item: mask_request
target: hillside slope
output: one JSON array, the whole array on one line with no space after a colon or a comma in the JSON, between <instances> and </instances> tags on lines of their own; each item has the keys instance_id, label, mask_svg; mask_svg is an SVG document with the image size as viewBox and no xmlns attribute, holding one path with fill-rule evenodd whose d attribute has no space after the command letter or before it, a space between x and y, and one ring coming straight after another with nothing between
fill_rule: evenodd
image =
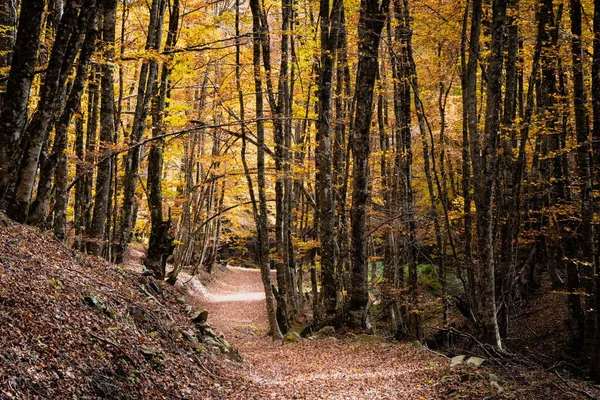
<instances>
[{"instance_id":1,"label":"hillside slope","mask_svg":"<svg viewBox=\"0 0 600 400\"><path fill-rule=\"evenodd\" d=\"M224 377L234 362L209 350L195 330L180 296L172 287L151 281L140 275L107 263L100 259L75 252L30 228L12 223L0 216L0 398L14 399L31 398L74 399L106 398L115 399L169 399L244 398L244 383Z\"/></svg>"}]
</instances>

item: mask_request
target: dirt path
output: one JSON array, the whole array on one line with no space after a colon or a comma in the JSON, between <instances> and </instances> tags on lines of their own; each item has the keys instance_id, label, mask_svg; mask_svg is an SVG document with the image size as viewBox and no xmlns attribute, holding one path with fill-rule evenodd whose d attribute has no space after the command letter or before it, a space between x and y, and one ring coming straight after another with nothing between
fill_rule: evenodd
<instances>
[{"instance_id":1,"label":"dirt path","mask_svg":"<svg viewBox=\"0 0 600 400\"><path fill-rule=\"evenodd\" d=\"M210 312L209 320L213 326L224 333L229 341L239 349L245 361L242 365L242 376L256 387L256 393L246 394L239 398L318 399L426 399L445 398L446 390L441 388L439 379L447 365L447 360L424 350L418 350L409 345L397 345L362 342L352 339L337 340L332 338L303 340L299 343L284 345L265 336L268 328L261 278L258 271L231 267L223 271L214 282L196 289L202 294L198 301Z\"/></svg>"}]
</instances>

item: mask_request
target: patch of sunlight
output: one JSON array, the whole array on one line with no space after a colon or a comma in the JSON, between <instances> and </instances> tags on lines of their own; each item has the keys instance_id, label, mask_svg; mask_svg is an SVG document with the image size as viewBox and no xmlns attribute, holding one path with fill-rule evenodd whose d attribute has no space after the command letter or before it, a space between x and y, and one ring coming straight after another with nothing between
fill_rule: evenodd
<instances>
[{"instance_id":1,"label":"patch of sunlight","mask_svg":"<svg viewBox=\"0 0 600 400\"><path fill-rule=\"evenodd\" d=\"M245 293L223 294L213 294L209 293L206 297L208 301L213 302L240 302L257 301L264 300L265 296L264 292L243 292Z\"/></svg>"}]
</instances>

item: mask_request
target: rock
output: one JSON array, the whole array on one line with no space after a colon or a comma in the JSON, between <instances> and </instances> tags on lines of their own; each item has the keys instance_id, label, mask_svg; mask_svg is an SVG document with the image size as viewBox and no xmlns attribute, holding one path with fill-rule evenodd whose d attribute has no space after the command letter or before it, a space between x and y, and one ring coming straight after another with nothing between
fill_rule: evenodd
<instances>
[{"instance_id":1,"label":"rock","mask_svg":"<svg viewBox=\"0 0 600 400\"><path fill-rule=\"evenodd\" d=\"M301 335L301 333L304 329L304 325L293 323L289 330L289 332L293 332L299 334L297 335Z\"/></svg>"},{"instance_id":2,"label":"rock","mask_svg":"<svg viewBox=\"0 0 600 400\"><path fill-rule=\"evenodd\" d=\"M198 323L197 322L196 327L201 330L205 330L213 327L208 322L204 322L202 323Z\"/></svg>"},{"instance_id":3,"label":"rock","mask_svg":"<svg viewBox=\"0 0 600 400\"><path fill-rule=\"evenodd\" d=\"M86 296L84 297L84 301L88 306L92 307L95 307L103 304L102 300L95 296Z\"/></svg>"},{"instance_id":4,"label":"rock","mask_svg":"<svg viewBox=\"0 0 600 400\"><path fill-rule=\"evenodd\" d=\"M229 348L227 349L231 348L231 346L226 339L222 338L224 339L221 339L222 344L227 348Z\"/></svg>"},{"instance_id":5,"label":"rock","mask_svg":"<svg viewBox=\"0 0 600 400\"><path fill-rule=\"evenodd\" d=\"M476 367L480 367L483 363L485 360L485 359L478 357L476 357L472 356L474 357L469 357L466 361L466 363L472 365Z\"/></svg>"},{"instance_id":6,"label":"rock","mask_svg":"<svg viewBox=\"0 0 600 400\"><path fill-rule=\"evenodd\" d=\"M207 310L200 310L202 311L198 311L193 314L191 319L192 321L193 322L197 324L205 323L206 322L208 318L208 314L209 314Z\"/></svg>"},{"instance_id":7,"label":"rock","mask_svg":"<svg viewBox=\"0 0 600 400\"><path fill-rule=\"evenodd\" d=\"M214 338L218 338L219 335L211 328L205 328L203 333L206 335L210 336Z\"/></svg>"},{"instance_id":8,"label":"rock","mask_svg":"<svg viewBox=\"0 0 600 400\"><path fill-rule=\"evenodd\" d=\"M411 344L414 348L418 349L422 349L422 345L420 341L419 340L415 340L411 342Z\"/></svg>"},{"instance_id":9,"label":"rock","mask_svg":"<svg viewBox=\"0 0 600 400\"><path fill-rule=\"evenodd\" d=\"M466 356L464 355L459 355L451 358L450 367L453 367L460 364L465 360Z\"/></svg>"},{"instance_id":10,"label":"rock","mask_svg":"<svg viewBox=\"0 0 600 400\"><path fill-rule=\"evenodd\" d=\"M282 341L282 344L290 344L299 342L300 340L301 339L299 334L295 332L291 331L287 333L286 333Z\"/></svg>"},{"instance_id":11,"label":"rock","mask_svg":"<svg viewBox=\"0 0 600 400\"><path fill-rule=\"evenodd\" d=\"M193 309L191 305L187 305L184 310L187 314L191 314Z\"/></svg>"},{"instance_id":12,"label":"rock","mask_svg":"<svg viewBox=\"0 0 600 400\"><path fill-rule=\"evenodd\" d=\"M146 360L150 360L154 358L156 356L161 354L161 351L145 347L141 347L140 351Z\"/></svg>"},{"instance_id":13,"label":"rock","mask_svg":"<svg viewBox=\"0 0 600 400\"><path fill-rule=\"evenodd\" d=\"M498 394L500 394L504 392L504 388L497 383L499 382L493 381L489 383L492 384L490 385L496 389Z\"/></svg>"},{"instance_id":14,"label":"rock","mask_svg":"<svg viewBox=\"0 0 600 400\"><path fill-rule=\"evenodd\" d=\"M314 335L318 337L323 337L334 336L335 334L335 328L332 326L326 326L322 328Z\"/></svg>"},{"instance_id":15,"label":"rock","mask_svg":"<svg viewBox=\"0 0 600 400\"><path fill-rule=\"evenodd\" d=\"M220 348L220 343L216 340L213 338L209 336L210 337L205 337L203 341L207 346L210 346L216 348Z\"/></svg>"},{"instance_id":16,"label":"rock","mask_svg":"<svg viewBox=\"0 0 600 400\"><path fill-rule=\"evenodd\" d=\"M184 338L191 341L195 341L196 339L194 332L190 330L184 330L181 332Z\"/></svg>"},{"instance_id":17,"label":"rock","mask_svg":"<svg viewBox=\"0 0 600 400\"><path fill-rule=\"evenodd\" d=\"M177 297L176 302L177 300L177 303L181 304L185 304L186 300L185 296L179 296L181 297Z\"/></svg>"},{"instance_id":18,"label":"rock","mask_svg":"<svg viewBox=\"0 0 600 400\"><path fill-rule=\"evenodd\" d=\"M203 341L205 345L219 350L221 353L229 355L235 353L234 349L231 346L226 340L218 338L208 336L204 337Z\"/></svg>"},{"instance_id":19,"label":"rock","mask_svg":"<svg viewBox=\"0 0 600 400\"><path fill-rule=\"evenodd\" d=\"M358 341L372 343L384 343L384 339L380 336L376 335L362 334L361 334L356 337Z\"/></svg>"},{"instance_id":20,"label":"rock","mask_svg":"<svg viewBox=\"0 0 600 400\"><path fill-rule=\"evenodd\" d=\"M489 377L490 379L490 385L494 388L495 388L498 394L500 394L504 392L505 390L498 382L498 378L496 374L490 373Z\"/></svg>"}]
</instances>

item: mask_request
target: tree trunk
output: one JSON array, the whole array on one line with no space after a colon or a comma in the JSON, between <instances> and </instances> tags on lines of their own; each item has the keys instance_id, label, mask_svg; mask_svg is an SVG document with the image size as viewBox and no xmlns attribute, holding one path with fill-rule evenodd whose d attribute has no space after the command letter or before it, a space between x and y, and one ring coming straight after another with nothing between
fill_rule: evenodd
<instances>
[{"instance_id":1,"label":"tree trunk","mask_svg":"<svg viewBox=\"0 0 600 400\"><path fill-rule=\"evenodd\" d=\"M321 67L319 71L318 100L318 118L316 138L317 144L316 154L317 180L319 199L319 227L321 266L321 276L323 303L326 318L330 318L335 315L337 307L336 301L335 256L335 208L333 194L331 153L332 141L332 129L331 125L332 113L332 99L335 52L339 35L342 1L334 0L330 14L329 0L320 0L321 36Z\"/></svg>"},{"instance_id":2,"label":"tree trunk","mask_svg":"<svg viewBox=\"0 0 600 400\"><path fill-rule=\"evenodd\" d=\"M15 191L7 208L8 216L19 222L26 222L28 218L32 192L35 181L41 151L46 142L57 112L61 112L61 105L64 105L64 97L66 93L66 82L80 48L90 20L96 13L96 0L84 0L82 5L77 2L68 2L60 23L52 49L37 108L31 120L24 133L20 149L22 155L15 181Z\"/></svg>"},{"instance_id":3,"label":"tree trunk","mask_svg":"<svg viewBox=\"0 0 600 400\"><path fill-rule=\"evenodd\" d=\"M596 190L600 189L600 0L594 0L594 6L593 29L594 34L593 47L592 78L592 101L593 119L592 144L595 186ZM597 317L595 353L593 365L592 376L598 384L600 380L600 318ZM596 270L596 309L598 310L600 306L600 274L597 273L600 271L600 238L596 238L596 250L595 264ZM595 212L598 213L598 207ZM599 232L596 232L597 237Z\"/></svg>"},{"instance_id":4,"label":"tree trunk","mask_svg":"<svg viewBox=\"0 0 600 400\"><path fill-rule=\"evenodd\" d=\"M486 103L484 136L481 145L481 153L472 153L472 159L478 158L479 169L473 171L476 178L474 185L475 189L474 194L476 207L480 286L482 302L481 307L481 315L485 342L498 348L502 348L497 319L495 285L494 225L493 216L493 202L494 186L497 174L497 161L498 139L500 127L500 113L502 101L502 74L504 43L503 39L507 5L505 0L493 0L492 15L490 53L488 57ZM480 139L472 138L472 142Z\"/></svg>"},{"instance_id":5,"label":"tree trunk","mask_svg":"<svg viewBox=\"0 0 600 400\"><path fill-rule=\"evenodd\" d=\"M0 149L0 203L8 200L6 191L19 162L19 155L18 146L28 118L28 104L37 58L44 7L44 0L22 0L17 33L12 58L11 68L6 86L0 119L0 141L2 145Z\"/></svg>"},{"instance_id":6,"label":"tree trunk","mask_svg":"<svg viewBox=\"0 0 600 400\"><path fill-rule=\"evenodd\" d=\"M253 23L253 66L255 93L256 105L255 103L257 126L257 174L258 204L256 224L258 239L259 264L265 293L270 332L273 337L279 339L282 335L277 322L275 300L271 282L269 255L268 221L265 185L265 137L263 115L263 99L262 76L260 64L261 43L265 27L261 26L261 7L258 0L250 0Z\"/></svg>"},{"instance_id":7,"label":"tree trunk","mask_svg":"<svg viewBox=\"0 0 600 400\"><path fill-rule=\"evenodd\" d=\"M584 350L585 354L590 354L594 342L596 318L595 299L595 268L593 256L593 239L594 235L593 222L593 206L591 158L588 118L586 104L586 97L583 63L583 55L581 39L582 29L582 6L580 0L571 0L571 35L573 74L573 101L576 137L578 147L576 155L581 195L581 223L578 230L580 238L579 260L577 262L582 272L583 286L585 293L585 317Z\"/></svg>"},{"instance_id":8,"label":"tree trunk","mask_svg":"<svg viewBox=\"0 0 600 400\"><path fill-rule=\"evenodd\" d=\"M148 158L148 205L151 217L151 231L147 256L144 265L152 271L157 279L164 279L167 259L172 253L174 249L173 238L170 233L171 223L170 217L166 222L163 218L162 183L163 155L164 139L157 139L152 142ZM160 87L154 87L155 94L152 103L152 133L154 139L165 133L164 120L163 122L165 105L169 84L170 65L165 62L162 67L160 83ZM179 0L174 0L170 12L169 25L166 43L166 49L173 47L176 42L179 20Z\"/></svg>"},{"instance_id":9,"label":"tree trunk","mask_svg":"<svg viewBox=\"0 0 600 400\"><path fill-rule=\"evenodd\" d=\"M472 134L477 134L477 109L476 84L477 62L479 55L482 12L482 0L474 0L472 4L471 27L469 38L467 38L468 2L465 8L463 23L461 43L461 68L462 108L463 123L462 132L462 183L464 226L464 256L463 260L465 264L467 284L465 286L465 291L470 310L471 320L478 321L479 306L472 245L472 215L471 208L472 204L471 187L471 159L470 138ZM467 59L467 42L468 46L468 62Z\"/></svg>"},{"instance_id":10,"label":"tree trunk","mask_svg":"<svg viewBox=\"0 0 600 400\"><path fill-rule=\"evenodd\" d=\"M136 191L141 150L139 143L143 138L145 132L148 109L153 92L153 88L157 80L158 62L155 58L143 62L140 72L136 106L132 130L129 139L130 149L126 157L126 167L119 236L114 253L115 262L119 264L123 262L128 245L132 235L132 231L135 225L136 214ZM166 0L153 0L151 10L146 41L146 50L153 50L158 51L161 44L162 30Z\"/></svg>"},{"instance_id":11,"label":"tree trunk","mask_svg":"<svg viewBox=\"0 0 600 400\"><path fill-rule=\"evenodd\" d=\"M88 76L88 68L91 57L95 49L95 43L97 31L97 22L95 16L90 19L86 35L79 58L76 75L70 88L68 98L61 114L56 123L54 142L50 156L46 158L41 165L35 201L32 203L31 208L29 222L41 226L45 226L52 185L52 177L58 177L59 173L55 174L55 170L59 161L66 150L68 135L68 128L73 115L80 106L81 100L86 79ZM59 193L54 193L58 197Z\"/></svg>"},{"instance_id":12,"label":"tree trunk","mask_svg":"<svg viewBox=\"0 0 600 400\"><path fill-rule=\"evenodd\" d=\"M92 220L88 234L88 253L99 256L104 248L104 235L107 216L111 179L112 159L110 155L115 131L114 118L114 50L115 42L116 10L117 4L116 0L105 0L103 15L102 36L103 56L101 68L100 95L101 95L100 116L99 161L97 171L96 185Z\"/></svg>"},{"instance_id":13,"label":"tree trunk","mask_svg":"<svg viewBox=\"0 0 600 400\"><path fill-rule=\"evenodd\" d=\"M369 299L367 276L368 260L366 248L367 208L369 199L369 182L370 128L372 119L373 99L374 88L378 69L378 54L380 38L389 7L389 0L382 0L381 4L376 0L361 0L361 7L358 31L359 40L358 49L359 58L356 82L356 112L354 121L353 142L353 185L351 214L352 218L352 261L348 311L349 315L349 325L357 327L366 327L368 323L367 318L367 307Z\"/></svg>"}]
</instances>

